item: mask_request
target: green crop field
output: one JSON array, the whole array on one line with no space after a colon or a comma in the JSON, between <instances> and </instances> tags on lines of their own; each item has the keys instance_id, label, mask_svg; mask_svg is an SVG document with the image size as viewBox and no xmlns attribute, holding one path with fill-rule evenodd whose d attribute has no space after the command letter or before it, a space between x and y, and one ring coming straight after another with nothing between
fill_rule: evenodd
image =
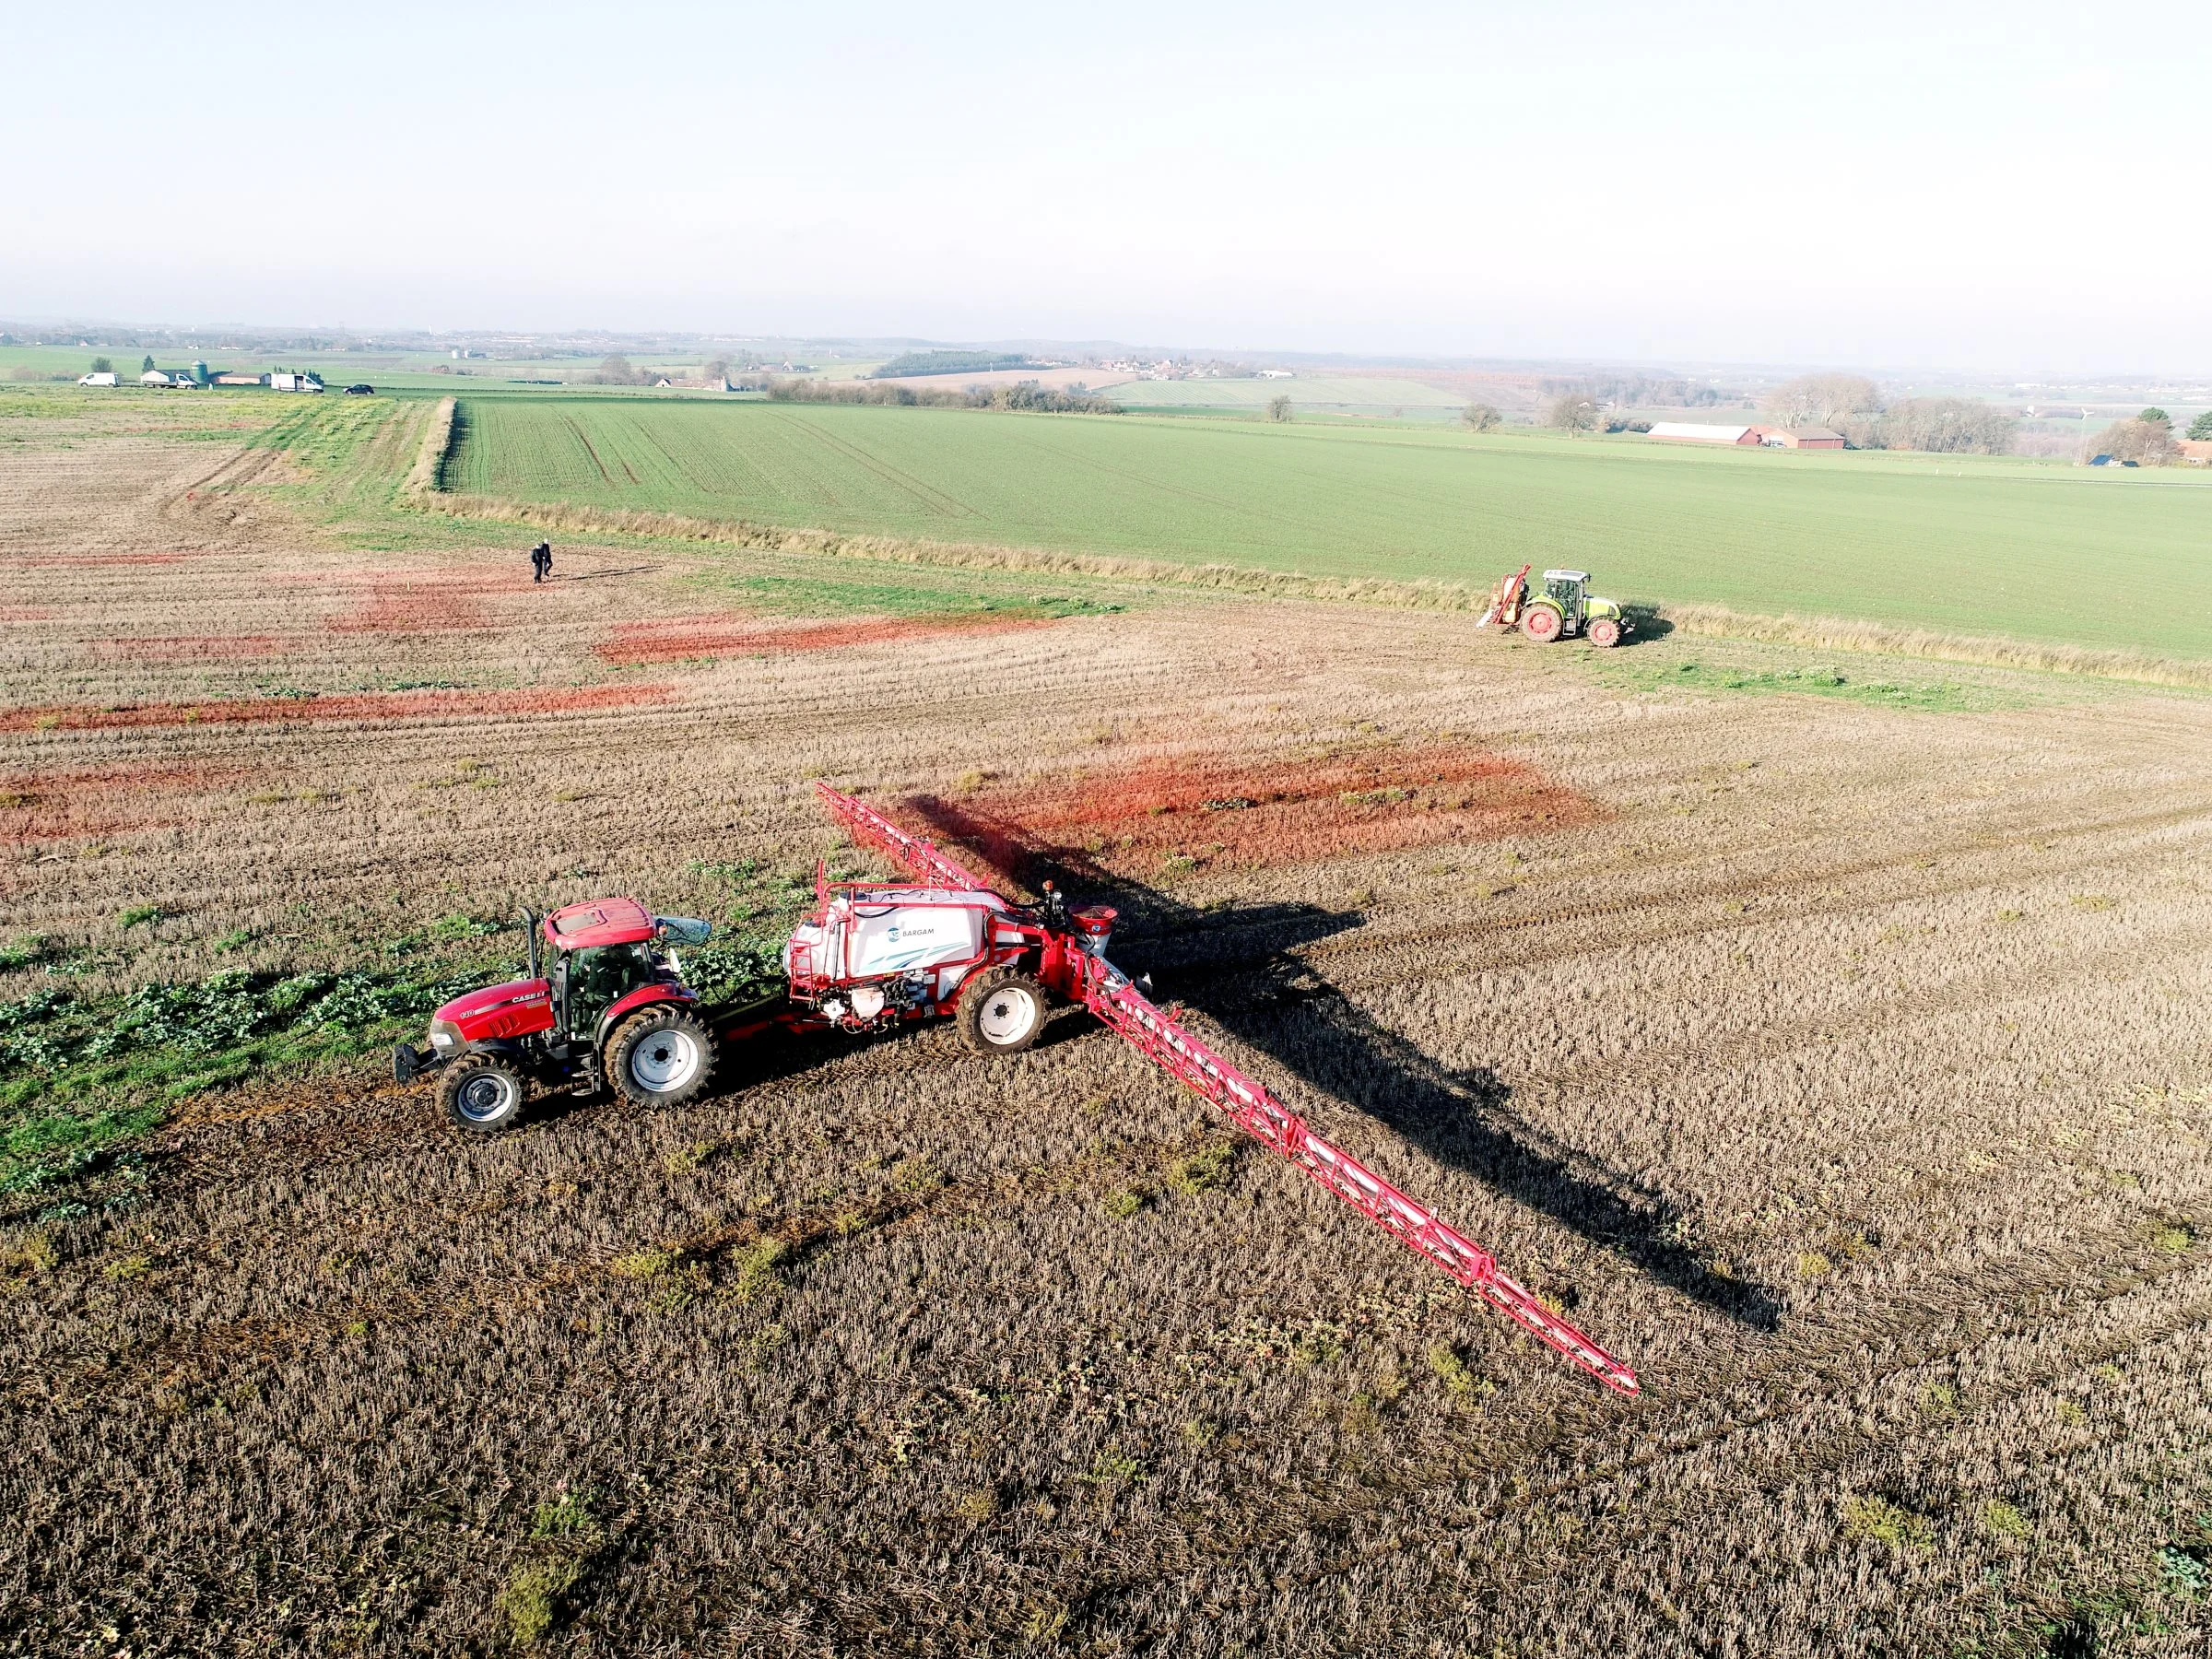
<instances>
[{"instance_id":1,"label":"green crop field","mask_svg":"<svg viewBox=\"0 0 2212 1659\"><path fill-rule=\"evenodd\" d=\"M1349 576L1485 583L1523 562L1591 568L1602 591L1622 599L1724 604L1744 611L1834 616L2048 641L2212 658L2212 476L2184 468L2112 474L2051 463L1891 453L1683 451L1644 441L1124 417L1057 417L951 410L551 397L471 400L448 484L465 493L846 531Z\"/></svg>"}]
</instances>

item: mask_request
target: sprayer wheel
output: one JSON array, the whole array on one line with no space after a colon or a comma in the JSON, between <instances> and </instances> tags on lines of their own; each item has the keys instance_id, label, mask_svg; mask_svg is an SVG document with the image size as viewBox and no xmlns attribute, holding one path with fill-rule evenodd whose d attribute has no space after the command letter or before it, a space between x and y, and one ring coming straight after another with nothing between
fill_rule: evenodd
<instances>
[{"instance_id":1,"label":"sprayer wheel","mask_svg":"<svg viewBox=\"0 0 2212 1659\"><path fill-rule=\"evenodd\" d=\"M1037 981L1016 968L998 968L977 976L962 992L956 1015L959 1032L970 1047L983 1053L1018 1053L1031 1046L1042 1030L1046 1009L1045 994Z\"/></svg>"}]
</instances>

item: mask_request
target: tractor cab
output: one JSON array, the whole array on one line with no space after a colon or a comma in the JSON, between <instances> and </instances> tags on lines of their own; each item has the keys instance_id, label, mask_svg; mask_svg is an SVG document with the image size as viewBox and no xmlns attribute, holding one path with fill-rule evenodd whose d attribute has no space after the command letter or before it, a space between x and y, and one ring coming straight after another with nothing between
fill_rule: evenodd
<instances>
[{"instance_id":1,"label":"tractor cab","mask_svg":"<svg viewBox=\"0 0 2212 1659\"><path fill-rule=\"evenodd\" d=\"M574 1041L593 1042L606 1018L640 993L660 985L681 987L681 969L673 948L659 947L705 943L711 925L700 920L653 917L633 900L614 898L568 906L545 917L539 928L552 960L547 977L556 1030Z\"/></svg>"},{"instance_id":2,"label":"tractor cab","mask_svg":"<svg viewBox=\"0 0 2212 1659\"><path fill-rule=\"evenodd\" d=\"M399 1082L443 1066L441 1098L455 1123L476 1132L506 1128L518 1118L530 1083L551 1087L578 1082L592 1089L607 1081L638 1104L663 1105L690 1099L704 1085L714 1060L714 1039L682 973L675 947L703 944L712 932L706 921L655 916L630 899L607 899L564 907L541 919L524 912L528 946L527 977L466 994L441 1006L430 1018L427 1051L401 1043L394 1053L394 1073Z\"/></svg>"},{"instance_id":3,"label":"tractor cab","mask_svg":"<svg viewBox=\"0 0 2212 1659\"><path fill-rule=\"evenodd\" d=\"M1571 633L1580 628L1586 616L1586 585L1591 578L1588 572L1570 570L1549 570L1543 573L1545 594L1561 609Z\"/></svg>"}]
</instances>

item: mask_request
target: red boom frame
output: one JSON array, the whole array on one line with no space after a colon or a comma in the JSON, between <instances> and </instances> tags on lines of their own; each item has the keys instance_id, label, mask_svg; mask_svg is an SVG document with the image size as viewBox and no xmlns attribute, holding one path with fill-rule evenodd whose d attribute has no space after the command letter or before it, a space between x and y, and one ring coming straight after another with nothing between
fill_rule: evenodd
<instances>
[{"instance_id":1,"label":"red boom frame","mask_svg":"<svg viewBox=\"0 0 2212 1659\"><path fill-rule=\"evenodd\" d=\"M1313 1132L1303 1120L1145 997L1124 973L1102 957L1077 948L1048 953L1044 974L1053 989L1081 1004L1176 1079L1223 1111L1242 1129L1516 1323L1618 1393L1633 1396L1641 1391L1635 1373L1499 1268L1492 1255L1345 1151ZM818 782L823 804L857 843L876 848L924 883L963 890L991 889L926 841L912 836L859 801Z\"/></svg>"}]
</instances>

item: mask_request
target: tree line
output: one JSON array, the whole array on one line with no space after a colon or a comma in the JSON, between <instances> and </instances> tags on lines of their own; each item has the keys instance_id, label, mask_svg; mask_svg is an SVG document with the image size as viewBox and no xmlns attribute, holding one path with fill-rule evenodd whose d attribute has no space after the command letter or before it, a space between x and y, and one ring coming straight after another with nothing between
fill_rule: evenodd
<instances>
[{"instance_id":1,"label":"tree line","mask_svg":"<svg viewBox=\"0 0 2212 1659\"><path fill-rule=\"evenodd\" d=\"M873 371L871 379L886 379L953 373L985 372L1030 367L1030 359L1025 355L946 349L908 352L882 363Z\"/></svg>"},{"instance_id":2,"label":"tree line","mask_svg":"<svg viewBox=\"0 0 2212 1659\"><path fill-rule=\"evenodd\" d=\"M1683 377L1653 377L1643 375L1603 375L1569 380L1545 379L1539 382L1539 390L1547 398L1565 394L1585 395L1605 404L1627 407L1710 407L1739 402L1740 394L1708 384L1694 384Z\"/></svg>"},{"instance_id":3,"label":"tree line","mask_svg":"<svg viewBox=\"0 0 2212 1659\"><path fill-rule=\"evenodd\" d=\"M1913 397L1885 403L1875 382L1865 377L1836 372L1802 375L1775 387L1762 401L1761 412L1782 426L1820 426L1841 434L1851 447L1947 453L2005 454L2011 451L2018 428L2018 419L1983 402L1965 398Z\"/></svg>"},{"instance_id":4,"label":"tree line","mask_svg":"<svg viewBox=\"0 0 2212 1659\"><path fill-rule=\"evenodd\" d=\"M1123 406L1110 399L1075 386L1062 392L1033 382L959 390L938 387L914 387L879 381L841 381L771 378L763 385L769 398L779 402L977 408L1058 413L1120 414Z\"/></svg>"},{"instance_id":5,"label":"tree line","mask_svg":"<svg viewBox=\"0 0 2212 1659\"><path fill-rule=\"evenodd\" d=\"M2019 422L2000 410L1977 400L1936 397L1907 398L1885 404L1875 382L1864 377L1839 373L1801 375L1771 390L1758 411L1775 426L1823 427L1841 434L1850 447L1959 453L2004 454L2011 450ZM1621 406L1633 400L1608 395L1608 387L1675 386L1684 382L1623 381L1556 382L1538 410L1538 423L1570 432L1648 429L1649 423L1631 418Z\"/></svg>"}]
</instances>

